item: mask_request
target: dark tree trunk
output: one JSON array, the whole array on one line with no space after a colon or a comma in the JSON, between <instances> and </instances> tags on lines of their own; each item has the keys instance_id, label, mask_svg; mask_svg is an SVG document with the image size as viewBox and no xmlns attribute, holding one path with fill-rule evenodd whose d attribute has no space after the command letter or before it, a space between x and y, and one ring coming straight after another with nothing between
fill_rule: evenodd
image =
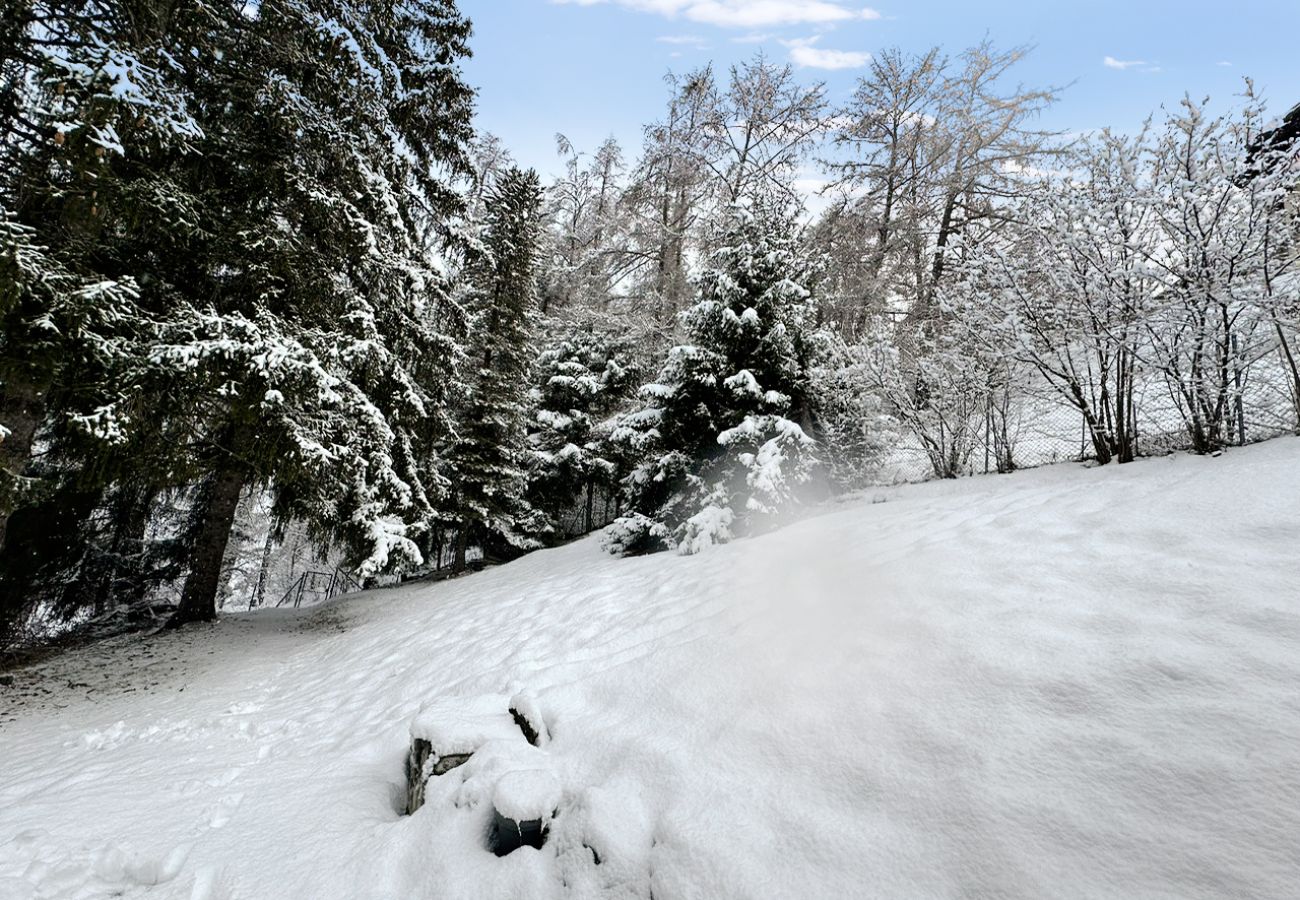
<instances>
[{"instance_id":1,"label":"dark tree trunk","mask_svg":"<svg viewBox=\"0 0 1300 900\"><path fill-rule=\"evenodd\" d=\"M239 459L232 455L226 456L201 490L195 509L196 525L186 578L179 607L172 621L176 624L215 620L217 613L217 596L225 553L247 474Z\"/></svg>"},{"instance_id":2,"label":"dark tree trunk","mask_svg":"<svg viewBox=\"0 0 1300 900\"><path fill-rule=\"evenodd\" d=\"M454 572L462 572L466 566L466 556L468 537L468 530L465 523L461 523L457 530L455 548L455 554L452 568Z\"/></svg>"},{"instance_id":3,"label":"dark tree trunk","mask_svg":"<svg viewBox=\"0 0 1300 900\"><path fill-rule=\"evenodd\" d=\"M1126 350L1120 348L1116 370L1115 415L1117 434L1116 456L1119 463L1133 462L1136 454L1133 385L1133 361Z\"/></svg>"},{"instance_id":4,"label":"dark tree trunk","mask_svg":"<svg viewBox=\"0 0 1300 900\"><path fill-rule=\"evenodd\" d=\"M259 573L254 595L249 608L265 606L265 595L269 578L272 555L277 541L276 528L270 526L265 539L259 569Z\"/></svg>"},{"instance_id":5,"label":"dark tree trunk","mask_svg":"<svg viewBox=\"0 0 1300 900\"><path fill-rule=\"evenodd\" d=\"M41 387L20 377L10 377L0 391L0 422L9 430L9 434L0 439L0 549L4 546L6 528L16 500L17 482L30 460L34 438L43 417L45 392Z\"/></svg>"}]
</instances>

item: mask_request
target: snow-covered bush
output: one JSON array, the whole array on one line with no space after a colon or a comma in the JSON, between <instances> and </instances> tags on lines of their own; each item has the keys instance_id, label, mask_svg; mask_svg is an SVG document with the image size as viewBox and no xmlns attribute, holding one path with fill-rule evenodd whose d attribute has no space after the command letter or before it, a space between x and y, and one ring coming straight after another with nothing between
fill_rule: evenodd
<instances>
[{"instance_id":1,"label":"snow-covered bush","mask_svg":"<svg viewBox=\"0 0 1300 900\"><path fill-rule=\"evenodd\" d=\"M963 473L984 432L988 410L1003 381L1004 361L982 353L950 323L937 322L910 330L902 342L895 327L878 321L862 350L865 369L873 389L886 405L887 412L904 424L921 445L936 477L953 478Z\"/></svg>"},{"instance_id":2,"label":"snow-covered bush","mask_svg":"<svg viewBox=\"0 0 1300 900\"><path fill-rule=\"evenodd\" d=\"M735 517L731 507L711 503L704 506L681 525L675 534L678 552L684 555L693 555L715 545L726 543L733 537L731 527Z\"/></svg>"},{"instance_id":3,"label":"snow-covered bush","mask_svg":"<svg viewBox=\"0 0 1300 900\"><path fill-rule=\"evenodd\" d=\"M667 528L642 514L633 512L620 516L604 529L601 538L602 548L617 556L629 556L658 551L665 548L669 533Z\"/></svg>"},{"instance_id":4,"label":"snow-covered bush","mask_svg":"<svg viewBox=\"0 0 1300 900\"><path fill-rule=\"evenodd\" d=\"M746 509L752 513L771 516L777 515L786 507L797 501L797 489L810 479L816 460L812 452L814 442L798 424L778 414L747 415L740 424L719 434L718 441L738 462L748 490Z\"/></svg>"}]
</instances>

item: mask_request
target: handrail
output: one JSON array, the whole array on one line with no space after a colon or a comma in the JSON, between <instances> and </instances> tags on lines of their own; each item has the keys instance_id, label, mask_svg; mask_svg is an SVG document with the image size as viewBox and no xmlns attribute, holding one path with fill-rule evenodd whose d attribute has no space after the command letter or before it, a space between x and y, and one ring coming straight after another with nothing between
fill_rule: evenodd
<instances>
[{"instance_id":1,"label":"handrail","mask_svg":"<svg viewBox=\"0 0 1300 900\"><path fill-rule=\"evenodd\" d=\"M300 608L308 590L314 595L323 595L323 600L329 600L350 592L362 589L362 585L348 572L336 568L331 571L306 571L295 580L276 604L274 608L279 608L289 603L292 597L292 608ZM322 579L328 579L323 590L317 586Z\"/></svg>"}]
</instances>

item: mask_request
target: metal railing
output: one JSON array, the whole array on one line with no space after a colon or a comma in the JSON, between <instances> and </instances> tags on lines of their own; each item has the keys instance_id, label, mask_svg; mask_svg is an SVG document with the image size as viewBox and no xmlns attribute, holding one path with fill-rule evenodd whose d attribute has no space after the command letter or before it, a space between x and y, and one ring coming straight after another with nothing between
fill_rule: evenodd
<instances>
[{"instance_id":1,"label":"metal railing","mask_svg":"<svg viewBox=\"0 0 1300 900\"><path fill-rule=\"evenodd\" d=\"M362 589L361 584L348 573L336 568L330 572L314 571L304 572L289 588L275 605L276 609L291 604L293 608L301 607L305 598L311 598L316 602L323 602L353 591Z\"/></svg>"}]
</instances>

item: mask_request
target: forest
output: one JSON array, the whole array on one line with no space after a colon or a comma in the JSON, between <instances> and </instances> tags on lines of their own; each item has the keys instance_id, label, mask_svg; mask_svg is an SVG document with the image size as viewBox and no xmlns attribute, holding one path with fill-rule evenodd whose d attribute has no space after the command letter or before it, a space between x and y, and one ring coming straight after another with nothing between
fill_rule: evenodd
<instances>
[{"instance_id":1,"label":"forest","mask_svg":"<svg viewBox=\"0 0 1300 900\"><path fill-rule=\"evenodd\" d=\"M556 134L557 178L518 166L503 141L474 129L475 92L461 69L473 46L472 24L451 0L13 0L0 22L0 648L39 642L72 628L148 628L214 619L220 610L301 601L315 573L349 589L463 572L599 530L611 554L692 553L779 527L836 498L883 482L1009 470L1061 458L1116 464L1177 448L1205 454L1300 429L1300 106L1281 118L1247 78L1234 98L1184 97L1133 132L1056 133L1039 122L1062 89L1020 83L1025 48L995 45L876 53L848 99L836 100L804 71L761 54L727 69L706 66L665 76L662 107L637 146L579 146Z\"/></svg>"}]
</instances>

